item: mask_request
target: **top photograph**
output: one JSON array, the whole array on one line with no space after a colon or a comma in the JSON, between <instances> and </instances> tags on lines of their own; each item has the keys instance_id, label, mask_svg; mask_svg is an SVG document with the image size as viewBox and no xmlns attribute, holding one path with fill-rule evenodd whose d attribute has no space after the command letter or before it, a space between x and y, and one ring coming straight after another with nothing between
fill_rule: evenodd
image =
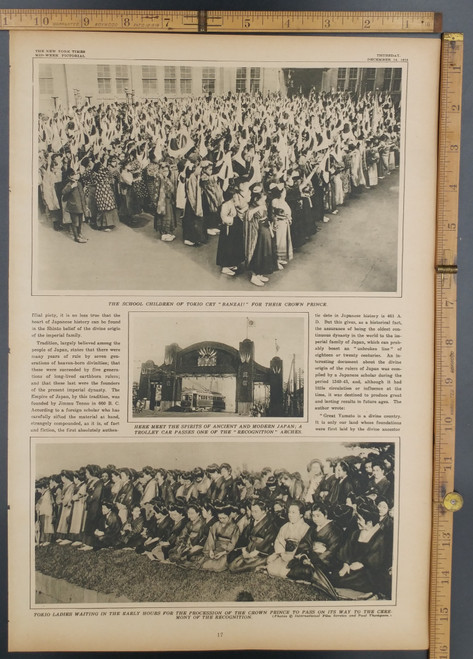
<instances>
[{"instance_id":1,"label":"top photograph","mask_svg":"<svg viewBox=\"0 0 473 659\"><path fill-rule=\"evenodd\" d=\"M403 154L402 93L405 71L402 67L332 66L328 63L307 67L209 65L153 62L60 63L35 60L34 73L37 137L33 155L37 195L33 202L34 286L38 291L132 291L241 293L275 293L394 294L399 291L402 218L400 184Z\"/></svg>"}]
</instances>

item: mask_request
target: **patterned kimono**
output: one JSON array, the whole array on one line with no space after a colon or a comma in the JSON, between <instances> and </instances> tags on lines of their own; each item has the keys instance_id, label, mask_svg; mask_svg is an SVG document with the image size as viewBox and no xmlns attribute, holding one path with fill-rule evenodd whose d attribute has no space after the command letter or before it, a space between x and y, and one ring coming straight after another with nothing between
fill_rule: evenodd
<instances>
[{"instance_id":1,"label":"patterned kimono","mask_svg":"<svg viewBox=\"0 0 473 659\"><path fill-rule=\"evenodd\" d=\"M96 173L94 177L95 183L95 195L97 210L97 225L103 229L116 225L118 221L118 217L117 206L113 188L113 178L107 170L103 170Z\"/></svg>"},{"instance_id":2,"label":"patterned kimono","mask_svg":"<svg viewBox=\"0 0 473 659\"><path fill-rule=\"evenodd\" d=\"M203 569L215 572L221 572L226 570L227 566L227 555L234 549L239 537L239 529L233 521L229 520L223 524L218 520L211 528L203 550L204 556L200 566ZM223 555L217 558L212 558L210 554L216 554L224 551Z\"/></svg>"},{"instance_id":3,"label":"patterned kimono","mask_svg":"<svg viewBox=\"0 0 473 659\"><path fill-rule=\"evenodd\" d=\"M160 179L159 192L156 203L156 220L155 222L156 228L162 235L167 234L173 234L177 225L175 200L175 191L173 181L168 177L161 177Z\"/></svg>"},{"instance_id":4,"label":"patterned kimono","mask_svg":"<svg viewBox=\"0 0 473 659\"><path fill-rule=\"evenodd\" d=\"M185 563L192 561L193 557L201 555L206 538L206 528L204 520L199 516L194 522L189 521L185 526L178 538L174 548L169 551L169 560L179 563Z\"/></svg>"}]
</instances>

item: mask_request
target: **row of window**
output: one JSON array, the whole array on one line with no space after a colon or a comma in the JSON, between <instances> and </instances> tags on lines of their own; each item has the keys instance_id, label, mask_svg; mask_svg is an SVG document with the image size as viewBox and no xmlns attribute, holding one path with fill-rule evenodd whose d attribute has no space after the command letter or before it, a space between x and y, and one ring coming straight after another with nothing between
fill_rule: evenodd
<instances>
[{"instance_id":1,"label":"row of window","mask_svg":"<svg viewBox=\"0 0 473 659\"><path fill-rule=\"evenodd\" d=\"M131 88L129 67L125 65L97 65L97 77L98 93L103 95L115 93L122 96ZM192 94L193 69L188 66L164 66L164 94ZM256 92L260 90L261 72L260 67L239 67L236 71L236 92ZM141 69L142 86L144 95L158 94L158 70L157 66L143 65ZM201 84L202 94L214 93L216 86L216 67L203 67L201 77ZM54 79L51 66L43 66L39 80L40 94L54 95Z\"/></svg>"},{"instance_id":2,"label":"row of window","mask_svg":"<svg viewBox=\"0 0 473 659\"><path fill-rule=\"evenodd\" d=\"M337 79L337 91L350 91L354 92L362 86L362 91L374 91L376 87L376 68L358 69L360 68L339 68ZM386 68L384 71L384 77L382 87L382 91L400 91L401 85L402 70L399 68Z\"/></svg>"},{"instance_id":3,"label":"row of window","mask_svg":"<svg viewBox=\"0 0 473 659\"><path fill-rule=\"evenodd\" d=\"M130 68L126 65L97 65L97 76L98 94L103 95L114 94L123 95L131 88L130 79ZM339 68L337 76L337 91L374 91L376 87L376 68L361 69L357 68ZM164 93L172 95L177 94L191 94L194 71L191 66L164 66ZM238 67L236 71L235 89L237 93L249 92L254 93L261 89L261 69L257 67ZM158 67L144 64L141 68L142 89L144 95L156 95L158 91ZM400 68L385 68L384 73L384 81L379 87L386 91L398 92L401 88L401 78L402 72ZM54 95L54 78L51 66L43 65L39 80L40 94L49 95ZM203 67L201 75L201 89L203 94L214 93L216 88L216 67Z\"/></svg>"}]
</instances>

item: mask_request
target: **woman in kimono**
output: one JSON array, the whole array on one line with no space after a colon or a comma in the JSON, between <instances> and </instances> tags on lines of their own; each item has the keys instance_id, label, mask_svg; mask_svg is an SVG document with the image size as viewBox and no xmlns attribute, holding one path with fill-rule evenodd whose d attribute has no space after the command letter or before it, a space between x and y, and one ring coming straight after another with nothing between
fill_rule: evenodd
<instances>
[{"instance_id":1,"label":"woman in kimono","mask_svg":"<svg viewBox=\"0 0 473 659\"><path fill-rule=\"evenodd\" d=\"M230 276L235 276L237 268L245 259L243 224L239 216L237 209L237 194L229 192L228 197L222 205L220 212L220 216L222 223L219 238L216 262L221 268L221 273Z\"/></svg>"},{"instance_id":2,"label":"woman in kimono","mask_svg":"<svg viewBox=\"0 0 473 659\"><path fill-rule=\"evenodd\" d=\"M155 222L155 228L161 235L161 240L165 242L172 242L175 238L175 230L177 225L176 210L176 194L175 185L171 175L171 169L169 163L162 162L159 173L159 191L156 199Z\"/></svg>"},{"instance_id":3,"label":"woman in kimono","mask_svg":"<svg viewBox=\"0 0 473 659\"><path fill-rule=\"evenodd\" d=\"M391 579L387 562L386 542L385 535L379 523L379 512L374 502L366 499L357 501L357 529L351 532L339 551L339 568L333 578L333 584L337 587L340 596L352 599L369 594L375 595L380 598L385 598L389 590Z\"/></svg>"},{"instance_id":4,"label":"woman in kimono","mask_svg":"<svg viewBox=\"0 0 473 659\"><path fill-rule=\"evenodd\" d=\"M334 523L330 510L320 501L311 507L311 521L312 525L300 543L294 558L289 564L288 579L301 580L312 582L327 598L334 600L339 599L330 581L331 575L338 563L338 552L343 540L343 534L340 528Z\"/></svg>"},{"instance_id":5,"label":"woman in kimono","mask_svg":"<svg viewBox=\"0 0 473 659\"><path fill-rule=\"evenodd\" d=\"M87 465L85 472L87 484L86 516L84 526L84 536L83 545L77 548L80 551L89 551L93 549L95 538L95 534L101 515L101 505L102 499L103 483L100 477L101 473L101 468L97 465Z\"/></svg>"},{"instance_id":6,"label":"woman in kimono","mask_svg":"<svg viewBox=\"0 0 473 659\"><path fill-rule=\"evenodd\" d=\"M251 273L251 283L258 286L262 286L269 280L268 275L272 274L277 267L274 230L269 220L266 201L266 197L260 184L256 184L252 189L252 193L246 228L246 257L249 269Z\"/></svg>"},{"instance_id":7,"label":"woman in kimono","mask_svg":"<svg viewBox=\"0 0 473 659\"><path fill-rule=\"evenodd\" d=\"M267 558L267 570L270 575L277 576L285 578L289 571L288 563L294 558L300 542L310 528L303 518L304 508L304 504L299 501L293 501L288 508L288 517L289 521L281 527L274 543L274 552Z\"/></svg>"},{"instance_id":8,"label":"woman in kimono","mask_svg":"<svg viewBox=\"0 0 473 659\"><path fill-rule=\"evenodd\" d=\"M161 181L160 180L160 166L156 158L154 150L152 150L149 155L149 159L150 161L143 173L143 177L146 183L148 193L148 197L152 208L155 209L156 207L159 195ZM156 232L158 229L158 222L156 213L154 213L154 228Z\"/></svg>"},{"instance_id":9,"label":"woman in kimono","mask_svg":"<svg viewBox=\"0 0 473 659\"><path fill-rule=\"evenodd\" d=\"M359 143L355 144L349 144L350 166L350 172L352 188L356 192L360 192L362 187L366 186L366 183L363 171L362 158L359 146Z\"/></svg>"},{"instance_id":10,"label":"woman in kimono","mask_svg":"<svg viewBox=\"0 0 473 659\"><path fill-rule=\"evenodd\" d=\"M206 539L205 528L205 523L201 514L201 508L196 503L190 503L187 507L186 513L188 521L180 534L174 547L169 550L169 560L183 565L192 564L196 557L202 554L204 543Z\"/></svg>"},{"instance_id":11,"label":"woman in kimono","mask_svg":"<svg viewBox=\"0 0 473 659\"><path fill-rule=\"evenodd\" d=\"M291 474L285 471L280 476L281 493L284 499L289 502L302 499L304 490L304 485L300 475L298 472Z\"/></svg>"},{"instance_id":12,"label":"woman in kimono","mask_svg":"<svg viewBox=\"0 0 473 659\"><path fill-rule=\"evenodd\" d=\"M286 192L284 184L276 184L274 183L270 185L270 195L271 199L270 206L271 213L270 213L275 233L276 241L276 250L278 269L282 270L287 263L293 258L293 250L290 229L292 219L291 210L286 201Z\"/></svg>"},{"instance_id":13,"label":"woman in kimono","mask_svg":"<svg viewBox=\"0 0 473 659\"><path fill-rule=\"evenodd\" d=\"M145 521L144 530L145 539L142 547L137 547L137 553L144 553L152 560L156 560L152 554L153 549L161 542L167 541L171 531L173 523L168 510L161 500L153 505L153 517L146 522Z\"/></svg>"},{"instance_id":14,"label":"woman in kimono","mask_svg":"<svg viewBox=\"0 0 473 659\"><path fill-rule=\"evenodd\" d=\"M286 192L286 200L291 212L291 220L290 231L293 248L296 249L300 248L305 242L305 230L303 206L302 197L300 187L301 178L299 170L293 169L288 172Z\"/></svg>"},{"instance_id":15,"label":"woman in kimono","mask_svg":"<svg viewBox=\"0 0 473 659\"><path fill-rule=\"evenodd\" d=\"M110 488L110 499L112 502L116 502L119 493L123 485L122 481L120 477L120 473L115 469L111 469L110 472L111 485Z\"/></svg>"},{"instance_id":16,"label":"woman in kimono","mask_svg":"<svg viewBox=\"0 0 473 659\"><path fill-rule=\"evenodd\" d=\"M84 157L81 162L81 179L84 190L84 194L86 199L86 203L89 213L87 220L92 228L96 228L97 213L96 194L95 171L95 166L93 161L88 157Z\"/></svg>"},{"instance_id":17,"label":"woman in kimono","mask_svg":"<svg viewBox=\"0 0 473 659\"><path fill-rule=\"evenodd\" d=\"M345 504L347 499L354 491L354 486L351 478L350 477L351 470L347 462L343 460L337 462L335 466L334 473L335 479L331 483L329 491L325 502L332 506Z\"/></svg>"},{"instance_id":18,"label":"woman in kimono","mask_svg":"<svg viewBox=\"0 0 473 659\"><path fill-rule=\"evenodd\" d=\"M393 539L394 533L392 511L389 507L389 503L386 499L379 497L375 501L380 515L379 522L380 527L383 532L385 540L385 561L388 568L389 574L392 568L393 556ZM391 593L391 581L390 578L387 582L386 591L386 596L390 599Z\"/></svg>"},{"instance_id":19,"label":"woman in kimono","mask_svg":"<svg viewBox=\"0 0 473 659\"><path fill-rule=\"evenodd\" d=\"M138 177L141 179L141 170L137 162L127 158L122 164L119 181L119 194L120 198L119 205L119 214L120 220L126 224L132 225L132 217L142 212L142 205L137 192L137 187L135 184L135 178ZM139 172L136 170L137 164Z\"/></svg>"},{"instance_id":20,"label":"woman in kimono","mask_svg":"<svg viewBox=\"0 0 473 659\"><path fill-rule=\"evenodd\" d=\"M95 535L94 550L98 550L106 548L115 548L122 542L121 533L122 524L119 516L117 507L111 502L104 501L101 508L102 512L102 517L94 534Z\"/></svg>"},{"instance_id":21,"label":"woman in kimono","mask_svg":"<svg viewBox=\"0 0 473 659\"><path fill-rule=\"evenodd\" d=\"M145 540L145 536L144 532L145 526L145 514L144 509L137 505L133 507L130 520L122 528L122 545L124 549L132 550L136 550L143 547Z\"/></svg>"},{"instance_id":22,"label":"woman in kimono","mask_svg":"<svg viewBox=\"0 0 473 659\"><path fill-rule=\"evenodd\" d=\"M82 535L84 530L84 526L86 510L87 488L85 473L80 471L78 472L74 472L73 478L74 484L74 492L72 498L73 505L70 526L70 536L72 540L72 546L80 546L82 543Z\"/></svg>"},{"instance_id":23,"label":"woman in kimono","mask_svg":"<svg viewBox=\"0 0 473 659\"><path fill-rule=\"evenodd\" d=\"M219 213L223 200L223 193L217 176L213 174L213 163L210 161L202 161L201 166L200 184L202 191L202 206L204 218L204 226L208 235L217 235L221 232L218 227L220 223L220 217Z\"/></svg>"},{"instance_id":24,"label":"woman in kimono","mask_svg":"<svg viewBox=\"0 0 473 659\"><path fill-rule=\"evenodd\" d=\"M49 164L46 160L45 166L41 170L42 177L41 184L41 191L47 218L52 221L54 229L60 230L62 223L62 212L60 203L62 184L62 164L59 156L53 155Z\"/></svg>"},{"instance_id":25,"label":"woman in kimono","mask_svg":"<svg viewBox=\"0 0 473 659\"><path fill-rule=\"evenodd\" d=\"M47 480L46 480L40 484L40 496L36 504L36 509L39 525L39 533L38 542L39 546L45 546L49 545L53 538L55 530L54 525L54 505L53 496Z\"/></svg>"},{"instance_id":26,"label":"woman in kimono","mask_svg":"<svg viewBox=\"0 0 473 659\"><path fill-rule=\"evenodd\" d=\"M312 504L319 495L320 491L322 490L325 477L324 469L322 461L318 459L312 459L307 466L308 477L308 481L304 491L303 500L307 503Z\"/></svg>"},{"instance_id":27,"label":"woman in kimono","mask_svg":"<svg viewBox=\"0 0 473 659\"><path fill-rule=\"evenodd\" d=\"M371 138L373 139L367 141L366 158L368 174L368 184L370 187L374 187L378 185L378 162L380 157L378 147L378 142L376 138Z\"/></svg>"},{"instance_id":28,"label":"woman in kimono","mask_svg":"<svg viewBox=\"0 0 473 659\"><path fill-rule=\"evenodd\" d=\"M166 537L161 539L147 555L152 560L163 562L168 560L169 553L174 550L178 542L180 536L186 524L187 520L185 513L185 501L178 499L175 503L170 505L168 511L171 522Z\"/></svg>"},{"instance_id":29,"label":"woman in kimono","mask_svg":"<svg viewBox=\"0 0 473 659\"><path fill-rule=\"evenodd\" d=\"M235 547L239 537L238 527L230 518L230 511L228 507L223 504L215 505L218 520L210 529L209 534L203 550L204 555L200 566L202 569L214 572L221 572L227 570L227 556Z\"/></svg>"},{"instance_id":30,"label":"woman in kimono","mask_svg":"<svg viewBox=\"0 0 473 659\"><path fill-rule=\"evenodd\" d=\"M97 211L97 228L106 232L110 232L115 227L118 222L118 216L117 205L114 192L114 180L108 169L104 166L99 164L94 167L95 171L93 181L95 184L95 196Z\"/></svg>"},{"instance_id":31,"label":"woman in kimono","mask_svg":"<svg viewBox=\"0 0 473 659\"><path fill-rule=\"evenodd\" d=\"M278 530L268 512L268 508L267 503L260 499L255 499L251 506L251 519L247 527L244 532L245 543L237 553L233 552L234 559L228 565L229 570L236 573L254 571L265 564L268 556L272 552L274 543Z\"/></svg>"},{"instance_id":32,"label":"woman in kimono","mask_svg":"<svg viewBox=\"0 0 473 659\"><path fill-rule=\"evenodd\" d=\"M121 488L116 498L116 503L120 519L122 524L125 524L130 516L132 507L137 503L139 498L132 481L132 473L130 469L126 468L122 468L118 471L120 472Z\"/></svg>"},{"instance_id":33,"label":"woman in kimono","mask_svg":"<svg viewBox=\"0 0 473 659\"><path fill-rule=\"evenodd\" d=\"M55 540L60 544L70 544L71 540L69 537L70 525L73 503L74 486L73 477L73 472L64 469L61 473L61 479L63 484L62 489L62 494L61 503L62 507L57 527L57 532L58 538Z\"/></svg>"},{"instance_id":34,"label":"woman in kimono","mask_svg":"<svg viewBox=\"0 0 473 659\"><path fill-rule=\"evenodd\" d=\"M202 199L202 192L200 184L200 167L195 165L195 157L192 153L184 171L185 177L185 182L184 186L186 199L183 217L182 219L183 239L185 245L194 247L207 242L207 234L204 230L204 223Z\"/></svg>"},{"instance_id":35,"label":"woman in kimono","mask_svg":"<svg viewBox=\"0 0 473 659\"><path fill-rule=\"evenodd\" d=\"M194 492L193 483L193 477L191 472L183 472L180 477L180 484L176 492L176 498L186 500L184 501L189 501L192 496Z\"/></svg>"}]
</instances>

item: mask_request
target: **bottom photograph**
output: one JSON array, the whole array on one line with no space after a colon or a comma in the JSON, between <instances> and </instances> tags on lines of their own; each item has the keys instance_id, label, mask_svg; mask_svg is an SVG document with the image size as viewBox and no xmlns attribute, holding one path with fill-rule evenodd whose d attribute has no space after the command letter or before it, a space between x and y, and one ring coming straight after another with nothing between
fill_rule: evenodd
<instances>
[{"instance_id":1,"label":"bottom photograph","mask_svg":"<svg viewBox=\"0 0 473 659\"><path fill-rule=\"evenodd\" d=\"M76 443L38 442L34 444L35 484L34 509L34 603L40 605L137 603L266 601L273 602L393 600L393 546L397 524L396 487L397 446L392 442L348 442L306 440L299 442L149 442L99 443L95 441Z\"/></svg>"}]
</instances>

